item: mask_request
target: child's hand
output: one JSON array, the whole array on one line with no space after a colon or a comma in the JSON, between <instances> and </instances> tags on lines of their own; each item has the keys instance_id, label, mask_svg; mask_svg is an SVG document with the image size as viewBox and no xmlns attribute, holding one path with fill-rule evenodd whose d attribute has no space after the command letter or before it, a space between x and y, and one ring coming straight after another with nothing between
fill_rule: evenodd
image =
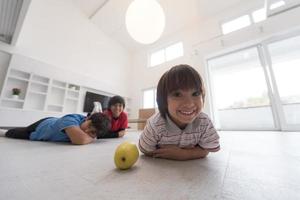
<instances>
[{"instance_id":1,"label":"child's hand","mask_svg":"<svg viewBox=\"0 0 300 200\"><path fill-rule=\"evenodd\" d=\"M152 156L156 158L162 158L176 160L189 160L203 158L207 156L208 152L208 151L201 148L197 146L192 146L184 148L181 148L176 145L161 145L163 146L159 146L158 149L157 149L152 152Z\"/></svg>"},{"instance_id":2,"label":"child's hand","mask_svg":"<svg viewBox=\"0 0 300 200\"><path fill-rule=\"evenodd\" d=\"M162 145L164 146L159 146L159 148L153 151L153 157L157 158L161 158L177 160L186 160L186 150L181 148L176 145Z\"/></svg>"}]
</instances>

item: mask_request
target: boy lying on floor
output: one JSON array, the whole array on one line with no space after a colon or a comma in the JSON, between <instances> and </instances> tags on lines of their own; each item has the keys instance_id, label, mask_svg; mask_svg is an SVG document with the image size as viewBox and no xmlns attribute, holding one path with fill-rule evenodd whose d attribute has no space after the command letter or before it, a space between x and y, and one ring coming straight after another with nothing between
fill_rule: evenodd
<instances>
[{"instance_id":1,"label":"boy lying on floor","mask_svg":"<svg viewBox=\"0 0 300 200\"><path fill-rule=\"evenodd\" d=\"M103 135L109 130L110 122L108 117L102 113L95 113L88 117L78 114L69 114L64 116L60 118L52 117L42 119L26 127L19 128L15 128L8 130L5 134L6 137L12 138L25 139L39 141L70 142L79 145L88 144L99 138Z\"/></svg>"}]
</instances>

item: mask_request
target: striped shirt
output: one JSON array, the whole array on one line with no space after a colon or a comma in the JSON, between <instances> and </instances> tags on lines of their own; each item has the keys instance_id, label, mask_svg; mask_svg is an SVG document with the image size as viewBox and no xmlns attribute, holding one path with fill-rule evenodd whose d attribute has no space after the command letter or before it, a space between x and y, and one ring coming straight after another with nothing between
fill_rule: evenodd
<instances>
[{"instance_id":1,"label":"striped shirt","mask_svg":"<svg viewBox=\"0 0 300 200\"><path fill-rule=\"evenodd\" d=\"M153 151L160 145L176 145L181 148L189 148L197 146L197 145L204 149L211 152L215 152L220 149L219 140L219 136L212 123L208 116L204 113L201 112L194 120L192 123L188 124L184 130L182 130L167 116L165 120L159 113L155 114L147 120L147 123L143 131L140 136L139 141L139 147L142 153L149 153Z\"/></svg>"}]
</instances>

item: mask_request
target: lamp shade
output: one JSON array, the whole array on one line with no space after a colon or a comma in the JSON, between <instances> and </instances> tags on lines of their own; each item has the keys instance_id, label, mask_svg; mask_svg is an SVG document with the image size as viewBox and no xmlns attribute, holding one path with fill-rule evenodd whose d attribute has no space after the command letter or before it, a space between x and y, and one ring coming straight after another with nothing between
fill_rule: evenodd
<instances>
[{"instance_id":1,"label":"lamp shade","mask_svg":"<svg viewBox=\"0 0 300 200\"><path fill-rule=\"evenodd\" d=\"M155 0L133 0L129 6L126 13L126 27L129 34L133 39L140 43L145 44L150 44L158 40L163 32L165 25L165 15L163 10L159 3Z\"/></svg>"}]
</instances>

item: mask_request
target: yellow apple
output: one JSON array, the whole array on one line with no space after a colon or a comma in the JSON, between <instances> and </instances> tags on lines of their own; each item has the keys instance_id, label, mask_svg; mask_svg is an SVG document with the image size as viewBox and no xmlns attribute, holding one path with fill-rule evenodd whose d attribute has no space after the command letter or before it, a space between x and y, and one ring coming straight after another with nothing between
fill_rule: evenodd
<instances>
[{"instance_id":1,"label":"yellow apple","mask_svg":"<svg viewBox=\"0 0 300 200\"><path fill-rule=\"evenodd\" d=\"M116 167L123 170L124 169L128 169L133 166L138 159L139 155L139 152L137 147L134 143L130 142L122 142L117 148L115 152L114 159L114 160Z\"/></svg>"}]
</instances>

